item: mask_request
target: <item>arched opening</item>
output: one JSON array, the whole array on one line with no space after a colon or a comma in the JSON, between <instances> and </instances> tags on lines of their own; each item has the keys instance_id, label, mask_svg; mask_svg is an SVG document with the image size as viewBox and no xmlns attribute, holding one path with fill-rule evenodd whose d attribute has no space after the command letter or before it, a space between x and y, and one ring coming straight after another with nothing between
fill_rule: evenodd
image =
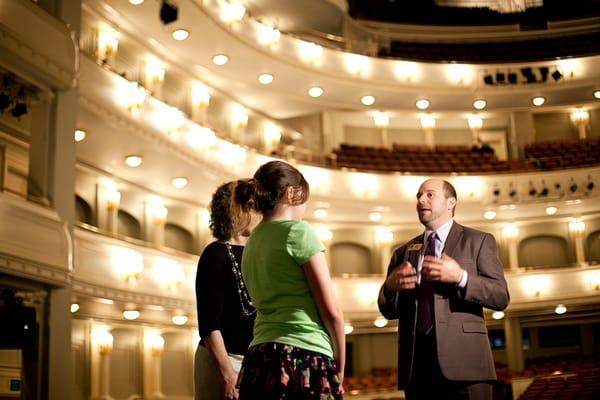
<instances>
[{"instance_id":1,"label":"arched opening","mask_svg":"<svg viewBox=\"0 0 600 400\"><path fill-rule=\"evenodd\" d=\"M566 239L560 236L546 235L540 235L527 238L522 241L519 246L519 262L521 266L531 266L535 267L550 266L563 266L569 264L568 253L568 247Z\"/></svg>"},{"instance_id":2,"label":"arched opening","mask_svg":"<svg viewBox=\"0 0 600 400\"><path fill-rule=\"evenodd\" d=\"M140 224L137 219L127 212L122 210L118 210L118 231L119 235L121 235L137 239L142 239L141 234L141 228Z\"/></svg>"},{"instance_id":3,"label":"arched opening","mask_svg":"<svg viewBox=\"0 0 600 400\"><path fill-rule=\"evenodd\" d=\"M165 225L165 229L164 242L165 246L185 252L189 253L193 253L194 249L193 242L193 237L191 233L178 225L168 223Z\"/></svg>"},{"instance_id":4,"label":"arched opening","mask_svg":"<svg viewBox=\"0 0 600 400\"><path fill-rule=\"evenodd\" d=\"M333 275L340 275L344 273L366 274L371 273L371 254L369 249L362 245L354 243L336 243L331 246L331 269Z\"/></svg>"},{"instance_id":5,"label":"arched opening","mask_svg":"<svg viewBox=\"0 0 600 400\"><path fill-rule=\"evenodd\" d=\"M77 221L90 225L92 225L92 215L93 215L91 206L80 196L76 195L75 198L75 217Z\"/></svg>"}]
</instances>

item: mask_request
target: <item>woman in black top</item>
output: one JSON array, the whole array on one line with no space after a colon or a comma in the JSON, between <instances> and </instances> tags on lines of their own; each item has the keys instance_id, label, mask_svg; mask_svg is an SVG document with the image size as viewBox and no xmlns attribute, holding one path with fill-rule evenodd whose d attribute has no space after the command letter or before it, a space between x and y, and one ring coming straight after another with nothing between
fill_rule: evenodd
<instances>
[{"instance_id":1,"label":"woman in black top","mask_svg":"<svg viewBox=\"0 0 600 400\"><path fill-rule=\"evenodd\" d=\"M235 181L221 185L213 195L210 206L210 229L217 241L210 243L204 250L199 260L196 281L196 296L199 332L201 339L195 358L195 399L209 400L238 399L238 394L235 386L243 357L252 338L255 311L242 279L240 269L243 247L251 231L260 220L259 214L255 212L253 203L242 210L232 204L232 194L240 181Z\"/></svg>"}]
</instances>

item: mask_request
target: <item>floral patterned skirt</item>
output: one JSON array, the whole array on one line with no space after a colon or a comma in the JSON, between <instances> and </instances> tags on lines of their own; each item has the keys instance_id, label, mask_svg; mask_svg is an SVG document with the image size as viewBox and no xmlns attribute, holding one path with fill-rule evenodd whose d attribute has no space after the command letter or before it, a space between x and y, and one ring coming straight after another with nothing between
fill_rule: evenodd
<instances>
[{"instance_id":1,"label":"floral patterned skirt","mask_svg":"<svg viewBox=\"0 0 600 400\"><path fill-rule=\"evenodd\" d=\"M340 389L340 384L336 365L333 359L321 353L302 349L291 345L278 343L263 343L250 348L244 359L238 380L240 393L239 400L338 400L343 399Z\"/></svg>"}]
</instances>

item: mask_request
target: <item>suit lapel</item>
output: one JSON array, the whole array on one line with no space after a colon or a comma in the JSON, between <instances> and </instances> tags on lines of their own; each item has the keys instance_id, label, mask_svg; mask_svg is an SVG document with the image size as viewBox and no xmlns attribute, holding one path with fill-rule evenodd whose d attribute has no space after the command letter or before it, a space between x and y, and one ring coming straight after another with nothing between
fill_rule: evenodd
<instances>
[{"instance_id":1,"label":"suit lapel","mask_svg":"<svg viewBox=\"0 0 600 400\"><path fill-rule=\"evenodd\" d=\"M455 258L454 253L455 248L459 240L462 235L464 229L463 226L455 222L453 223L448 236L446 240L443 252L444 253L453 258Z\"/></svg>"}]
</instances>

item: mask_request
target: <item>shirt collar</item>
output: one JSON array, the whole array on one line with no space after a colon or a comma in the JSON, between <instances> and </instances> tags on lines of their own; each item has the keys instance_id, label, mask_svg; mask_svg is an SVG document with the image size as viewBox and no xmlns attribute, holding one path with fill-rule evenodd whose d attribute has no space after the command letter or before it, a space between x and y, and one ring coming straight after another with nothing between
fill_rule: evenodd
<instances>
[{"instance_id":1,"label":"shirt collar","mask_svg":"<svg viewBox=\"0 0 600 400\"><path fill-rule=\"evenodd\" d=\"M442 244L445 244L447 238L449 234L451 228L453 224L453 219L451 218L445 223L441 226L435 231L437 234L439 239ZM429 237L434 231L432 230L426 230L425 232L424 243L426 243Z\"/></svg>"}]
</instances>

